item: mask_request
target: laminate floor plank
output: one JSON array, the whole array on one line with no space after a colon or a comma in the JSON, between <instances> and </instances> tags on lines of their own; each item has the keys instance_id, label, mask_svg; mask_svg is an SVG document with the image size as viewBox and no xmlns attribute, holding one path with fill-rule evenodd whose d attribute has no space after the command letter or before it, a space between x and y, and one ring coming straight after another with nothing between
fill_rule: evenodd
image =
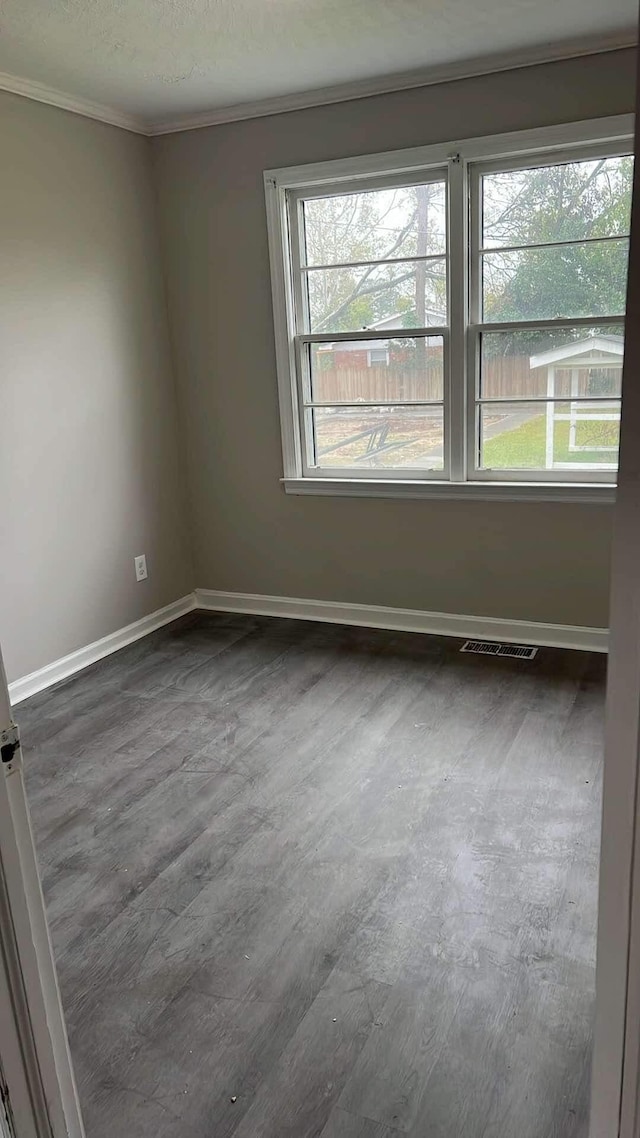
<instances>
[{"instance_id":1,"label":"laminate floor plank","mask_svg":"<svg viewBox=\"0 0 640 1138\"><path fill-rule=\"evenodd\" d=\"M27 785L69 1032L88 1138L109 1138L116 1130L134 1138L509 1138L585 1138L587 1134L595 952L605 661L596 655L543 649L531 662L459 654L460 643L446 638L227 614L192 614L19 705Z\"/></svg>"},{"instance_id":2,"label":"laminate floor plank","mask_svg":"<svg viewBox=\"0 0 640 1138\"><path fill-rule=\"evenodd\" d=\"M400 1133L370 1120L355 1116L338 1107L332 1110L327 1123L321 1133L320 1138L392 1138Z\"/></svg>"},{"instance_id":3,"label":"laminate floor plank","mask_svg":"<svg viewBox=\"0 0 640 1138\"><path fill-rule=\"evenodd\" d=\"M345 1080L372 1032L377 1030L375 1023L376 1009L381 1002L380 993L362 985L357 977L335 970L330 975L279 1057L259 1088L254 1100L233 1133L238 1138L252 1138L257 1134L277 1134L287 1138L312 1138L321 1130L338 1098Z\"/></svg>"},{"instance_id":4,"label":"laminate floor plank","mask_svg":"<svg viewBox=\"0 0 640 1138\"><path fill-rule=\"evenodd\" d=\"M395 984L381 1010L378 1029L371 1034L337 1104L350 1112L404 1132L411 1130L417 1117L424 1088L446 1042L459 1003L464 997L466 982L459 970L436 963L431 967L429 982L419 986Z\"/></svg>"}]
</instances>

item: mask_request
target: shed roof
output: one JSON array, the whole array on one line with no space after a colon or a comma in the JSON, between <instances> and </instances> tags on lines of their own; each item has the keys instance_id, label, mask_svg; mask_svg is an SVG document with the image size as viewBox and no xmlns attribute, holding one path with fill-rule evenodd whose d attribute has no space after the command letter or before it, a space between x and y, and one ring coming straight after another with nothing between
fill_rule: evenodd
<instances>
[{"instance_id":1,"label":"shed roof","mask_svg":"<svg viewBox=\"0 0 640 1138\"><path fill-rule=\"evenodd\" d=\"M534 355L530 357L530 369L560 363L566 364L575 360L576 364L595 366L599 364L615 364L621 366L624 349L624 338L620 336L603 334L594 336Z\"/></svg>"}]
</instances>

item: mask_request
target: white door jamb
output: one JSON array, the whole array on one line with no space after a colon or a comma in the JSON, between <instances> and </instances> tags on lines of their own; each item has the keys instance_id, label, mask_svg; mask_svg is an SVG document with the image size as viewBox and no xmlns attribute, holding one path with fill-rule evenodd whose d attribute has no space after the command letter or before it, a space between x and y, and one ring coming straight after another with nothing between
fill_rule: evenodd
<instances>
[{"instance_id":1,"label":"white door jamb","mask_svg":"<svg viewBox=\"0 0 640 1138\"><path fill-rule=\"evenodd\" d=\"M15 1138L85 1138L69 1051L24 785L21 751L12 720L5 674L0 654L0 738L3 748L0 776L0 1015L3 1025L1 1063L10 1102L9 1123L15 1131Z\"/></svg>"}]
</instances>

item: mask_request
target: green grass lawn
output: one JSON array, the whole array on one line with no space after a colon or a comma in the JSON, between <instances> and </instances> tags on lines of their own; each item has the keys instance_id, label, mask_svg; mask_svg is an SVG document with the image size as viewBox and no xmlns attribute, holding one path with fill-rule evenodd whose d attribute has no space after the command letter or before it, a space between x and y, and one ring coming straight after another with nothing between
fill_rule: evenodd
<instances>
[{"instance_id":1,"label":"green grass lawn","mask_svg":"<svg viewBox=\"0 0 640 1138\"><path fill-rule=\"evenodd\" d=\"M544 469L546 440L545 416L541 415L530 419L516 428L494 436L483 445L483 467L497 469ZM554 461L598 464L616 461L617 456L615 451L589 451L569 452L569 421L560 421L555 423L554 440ZM603 445L617 445L619 425L615 421L593 423L583 422L578 424L577 442L581 445L587 445L590 440Z\"/></svg>"}]
</instances>

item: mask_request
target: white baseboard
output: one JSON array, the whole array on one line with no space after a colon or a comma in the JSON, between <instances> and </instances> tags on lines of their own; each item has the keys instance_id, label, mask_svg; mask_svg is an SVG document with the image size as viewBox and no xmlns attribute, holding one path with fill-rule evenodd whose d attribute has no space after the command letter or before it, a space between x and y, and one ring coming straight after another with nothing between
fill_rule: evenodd
<instances>
[{"instance_id":1,"label":"white baseboard","mask_svg":"<svg viewBox=\"0 0 640 1138\"><path fill-rule=\"evenodd\" d=\"M465 638L503 641L570 649L604 652L608 651L608 629L559 625L349 603L197 589L192 593L93 643L8 684L11 703L15 705L193 610L228 612L272 616Z\"/></svg>"},{"instance_id":2,"label":"white baseboard","mask_svg":"<svg viewBox=\"0 0 640 1138\"><path fill-rule=\"evenodd\" d=\"M192 593L116 631L9 684L9 695L14 705L64 679L123 647L147 635L166 624L191 611L196 607L196 596Z\"/></svg>"},{"instance_id":3,"label":"white baseboard","mask_svg":"<svg viewBox=\"0 0 640 1138\"><path fill-rule=\"evenodd\" d=\"M604 652L608 650L608 629L572 626L444 613L342 602L292 598L197 589L195 595L197 609L284 617L465 638L503 641L562 648Z\"/></svg>"}]
</instances>

